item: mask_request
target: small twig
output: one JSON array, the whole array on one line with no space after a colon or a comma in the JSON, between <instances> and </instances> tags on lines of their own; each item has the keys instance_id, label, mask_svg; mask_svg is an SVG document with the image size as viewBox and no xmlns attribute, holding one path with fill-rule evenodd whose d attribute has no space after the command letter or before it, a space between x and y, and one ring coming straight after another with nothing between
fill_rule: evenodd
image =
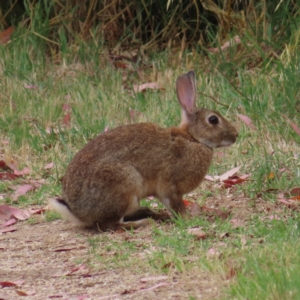
<instances>
[{"instance_id":1,"label":"small twig","mask_svg":"<svg viewBox=\"0 0 300 300\"><path fill-rule=\"evenodd\" d=\"M209 61L212 66L225 78L227 79L227 80L237 93L239 94L250 102L251 102L251 99L250 99L239 90L230 80L223 72L219 70L219 68L214 65L211 61L209 57L208 55L208 57Z\"/></svg>"},{"instance_id":2,"label":"small twig","mask_svg":"<svg viewBox=\"0 0 300 300\"><path fill-rule=\"evenodd\" d=\"M215 98L211 96L201 92L198 92L198 94L202 95L213 100L213 101L219 105L223 106L227 108L229 108L229 105L228 105L221 103Z\"/></svg>"}]
</instances>

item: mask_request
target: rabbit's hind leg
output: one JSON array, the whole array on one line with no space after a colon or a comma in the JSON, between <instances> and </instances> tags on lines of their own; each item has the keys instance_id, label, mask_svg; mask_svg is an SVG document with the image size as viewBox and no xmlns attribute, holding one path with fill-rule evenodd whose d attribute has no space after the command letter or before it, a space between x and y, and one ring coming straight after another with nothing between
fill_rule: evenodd
<instances>
[{"instance_id":1,"label":"rabbit's hind leg","mask_svg":"<svg viewBox=\"0 0 300 300\"><path fill-rule=\"evenodd\" d=\"M133 196L128 207L127 207L126 211L121 219L118 224L118 227L121 227L126 229L135 228L141 227L146 225L149 224L149 220L144 216L144 219L143 217L140 213L142 210L141 206L140 208L139 200L137 196Z\"/></svg>"},{"instance_id":2,"label":"rabbit's hind leg","mask_svg":"<svg viewBox=\"0 0 300 300\"><path fill-rule=\"evenodd\" d=\"M150 208L146 207L138 207L140 208L133 213L128 215L125 215L124 218L124 222L135 221L150 218L154 220L165 221L169 220L170 218L170 216L168 214L164 213L158 213L151 210Z\"/></svg>"}]
</instances>

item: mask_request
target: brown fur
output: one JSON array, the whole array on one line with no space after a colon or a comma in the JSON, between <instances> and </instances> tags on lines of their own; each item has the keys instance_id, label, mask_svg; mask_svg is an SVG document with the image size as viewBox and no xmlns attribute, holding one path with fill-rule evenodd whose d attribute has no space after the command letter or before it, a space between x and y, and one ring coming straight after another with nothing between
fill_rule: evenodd
<instances>
[{"instance_id":1,"label":"brown fur","mask_svg":"<svg viewBox=\"0 0 300 300\"><path fill-rule=\"evenodd\" d=\"M122 126L101 134L90 142L80 151L76 154L68 167L63 180L63 196L64 202L71 214L77 218L82 224L89 225L98 223L100 227L109 228L119 225L126 225L126 216L129 221L130 226L147 223L135 218L142 217L155 217L155 213L148 209L139 208L139 200L148 196L156 196L173 213L183 216L185 215L185 208L182 199L183 195L195 189L202 181L211 163L213 152L212 147L227 146L235 142L237 135L236 129L224 118L216 112L203 109L195 109L195 85L193 71L178 78L177 85L178 98L183 110L182 121L180 127L163 128L151 123L134 124ZM217 116L220 120L219 124L210 124L206 119L212 115ZM134 221L130 221L131 215Z\"/></svg>"}]
</instances>

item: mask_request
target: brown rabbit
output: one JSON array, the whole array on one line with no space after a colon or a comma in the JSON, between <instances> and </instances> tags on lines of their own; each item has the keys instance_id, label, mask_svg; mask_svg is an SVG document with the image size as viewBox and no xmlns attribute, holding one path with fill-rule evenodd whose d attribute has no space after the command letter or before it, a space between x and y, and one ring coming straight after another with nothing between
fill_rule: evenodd
<instances>
[{"instance_id":1,"label":"brown rabbit","mask_svg":"<svg viewBox=\"0 0 300 300\"><path fill-rule=\"evenodd\" d=\"M217 112L210 110L196 108L196 89L194 72L190 71L178 78L176 84L177 96L182 109L182 119L179 127L163 128L151 123L132 124L118 127L100 135L86 144L84 148L76 154L68 167L62 183L63 193L63 199L51 199L51 206L68 219L77 223L88 226L96 224L102 229L114 228L120 226L127 228L131 226L136 227L147 223L147 217L156 217L155 213L147 207L140 207L140 199L149 196L155 196L164 204L167 209L175 215L184 216L186 212L182 197L199 186L212 162L213 148L227 146L234 143L238 135L237 130L223 117Z\"/></svg>"}]
</instances>

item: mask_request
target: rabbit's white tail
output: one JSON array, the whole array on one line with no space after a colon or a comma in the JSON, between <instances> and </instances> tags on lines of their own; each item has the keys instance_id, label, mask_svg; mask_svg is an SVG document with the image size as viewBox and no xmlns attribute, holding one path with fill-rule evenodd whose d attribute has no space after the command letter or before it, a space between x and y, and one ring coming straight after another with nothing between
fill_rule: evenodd
<instances>
[{"instance_id":1,"label":"rabbit's white tail","mask_svg":"<svg viewBox=\"0 0 300 300\"><path fill-rule=\"evenodd\" d=\"M51 198L49 201L49 205L51 209L57 211L63 218L68 220L72 222L77 225L84 226L85 224L73 215L68 206L65 202L64 200L57 198Z\"/></svg>"}]
</instances>

